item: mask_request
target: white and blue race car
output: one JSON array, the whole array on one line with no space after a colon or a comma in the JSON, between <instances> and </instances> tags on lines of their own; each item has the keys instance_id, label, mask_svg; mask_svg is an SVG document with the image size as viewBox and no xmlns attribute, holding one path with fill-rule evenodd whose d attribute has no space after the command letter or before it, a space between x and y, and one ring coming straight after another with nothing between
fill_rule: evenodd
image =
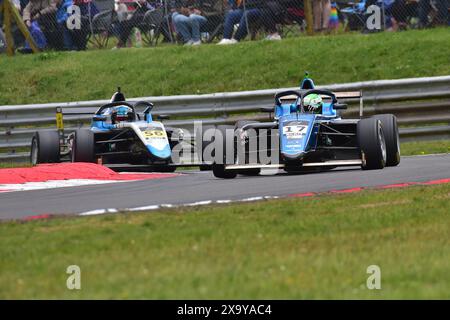
<instances>
[{"instance_id":1,"label":"white and blue race car","mask_svg":"<svg viewBox=\"0 0 450 320\"><path fill-rule=\"evenodd\" d=\"M62 123L62 112L60 121L57 117L58 130L44 131L37 131L33 137L31 151L31 164L59 162L66 156L73 162L100 162L107 165L119 164L142 165L150 167L157 171L175 171L176 167L172 162L172 148L182 140L183 131L180 129L165 127L162 122L154 120L151 114L153 104L143 101L132 103L126 101L120 90L113 95L110 103L101 106L94 114L89 128L81 128L65 135ZM167 119L167 116L159 115L158 120ZM144 108L143 114L139 114L136 110Z\"/></svg>"}]
</instances>

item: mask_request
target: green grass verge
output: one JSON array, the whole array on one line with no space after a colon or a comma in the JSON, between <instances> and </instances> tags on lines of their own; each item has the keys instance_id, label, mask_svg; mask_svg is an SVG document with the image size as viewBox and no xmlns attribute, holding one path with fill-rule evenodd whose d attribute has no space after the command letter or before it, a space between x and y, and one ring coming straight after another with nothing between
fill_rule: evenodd
<instances>
[{"instance_id":1,"label":"green grass verge","mask_svg":"<svg viewBox=\"0 0 450 320\"><path fill-rule=\"evenodd\" d=\"M402 156L422 155L429 154L446 153L450 153L450 140L433 140L429 141L410 141L401 143L401 152Z\"/></svg>"},{"instance_id":2,"label":"green grass verge","mask_svg":"<svg viewBox=\"0 0 450 320\"><path fill-rule=\"evenodd\" d=\"M13 104L76 101L108 98L119 84L128 96L171 95L244 90L296 86L307 69L318 84L325 84L382 79L445 75L450 74L450 28L438 28L428 30L366 35L358 34L291 38L278 42L257 41L226 47L211 44L193 48L170 46L150 48L77 52L54 52L0 59L0 104Z\"/></svg>"},{"instance_id":3,"label":"green grass verge","mask_svg":"<svg viewBox=\"0 0 450 320\"><path fill-rule=\"evenodd\" d=\"M23 162L7 161L3 161L5 162L0 162L0 169L9 168L27 167L31 167L31 163L27 162Z\"/></svg>"},{"instance_id":4,"label":"green grass verge","mask_svg":"<svg viewBox=\"0 0 450 320\"><path fill-rule=\"evenodd\" d=\"M448 298L450 287L450 225L449 212L450 184L433 186L411 187L407 189L371 190L356 194L326 195L303 199L287 199L244 204L171 210L138 214L118 214L106 216L0 224L0 257L0 298L163 298L195 299L200 298L233 299L352 298ZM66 287L66 267L75 264L81 267L81 290L70 291ZM381 290L367 290L367 266L374 264L381 268Z\"/></svg>"}]
</instances>

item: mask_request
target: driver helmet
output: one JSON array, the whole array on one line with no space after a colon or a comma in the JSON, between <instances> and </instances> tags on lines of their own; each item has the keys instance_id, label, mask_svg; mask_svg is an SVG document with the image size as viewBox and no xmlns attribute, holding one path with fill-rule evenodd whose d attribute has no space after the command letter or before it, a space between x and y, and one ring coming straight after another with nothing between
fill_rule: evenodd
<instances>
[{"instance_id":1,"label":"driver helmet","mask_svg":"<svg viewBox=\"0 0 450 320\"><path fill-rule=\"evenodd\" d=\"M305 109L306 110L310 112L320 112L321 108L323 104L322 97L318 94L309 94L304 98L304 102L303 102Z\"/></svg>"},{"instance_id":2,"label":"driver helmet","mask_svg":"<svg viewBox=\"0 0 450 320\"><path fill-rule=\"evenodd\" d=\"M111 113L112 124L113 123L114 124L118 122L131 121L133 121L133 113L132 109L127 106L117 106L119 107L114 107Z\"/></svg>"}]
</instances>

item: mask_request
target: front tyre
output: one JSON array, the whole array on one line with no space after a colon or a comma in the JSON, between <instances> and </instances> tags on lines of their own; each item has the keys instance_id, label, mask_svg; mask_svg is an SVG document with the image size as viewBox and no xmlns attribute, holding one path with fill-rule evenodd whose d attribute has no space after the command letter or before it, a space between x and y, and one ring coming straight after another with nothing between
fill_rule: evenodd
<instances>
[{"instance_id":1,"label":"front tyre","mask_svg":"<svg viewBox=\"0 0 450 320\"><path fill-rule=\"evenodd\" d=\"M226 156L226 151L227 142L233 145L233 150L230 150L234 153L234 126L219 125L216 129L214 139L215 149L214 162L212 166L212 170L215 177L223 179L234 179L237 175L236 171L226 170L225 166L227 157ZM227 138L227 131L232 130L233 135ZM221 150L223 156L221 159L217 159L219 153L220 154L219 150ZM228 139L233 139L231 143Z\"/></svg>"},{"instance_id":2,"label":"front tyre","mask_svg":"<svg viewBox=\"0 0 450 320\"><path fill-rule=\"evenodd\" d=\"M390 114L379 114L372 117L381 121L381 122L385 138L387 155L386 160L386 166L397 166L400 162L400 143L398 127L397 123L397 119L394 115Z\"/></svg>"},{"instance_id":3,"label":"front tyre","mask_svg":"<svg viewBox=\"0 0 450 320\"><path fill-rule=\"evenodd\" d=\"M369 118L367 119L363 119L358 122L357 129L357 136L359 147L361 151L363 160L362 168L366 170L381 169L385 168L387 155L386 144L382 125L380 120L373 118Z\"/></svg>"}]
</instances>

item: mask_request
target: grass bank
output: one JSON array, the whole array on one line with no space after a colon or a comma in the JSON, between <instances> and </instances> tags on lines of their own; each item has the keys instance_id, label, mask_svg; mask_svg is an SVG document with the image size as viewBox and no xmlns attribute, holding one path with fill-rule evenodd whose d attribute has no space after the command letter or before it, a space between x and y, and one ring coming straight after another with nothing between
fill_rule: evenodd
<instances>
[{"instance_id":1,"label":"grass bank","mask_svg":"<svg viewBox=\"0 0 450 320\"><path fill-rule=\"evenodd\" d=\"M190 94L296 86L306 70L310 71L317 84L327 84L368 80L445 75L450 74L450 28L436 29L367 35L357 34L290 38L279 42L255 41L227 47L212 45L190 48L179 46L170 46L150 48L77 52L54 52L10 58L0 55L0 104L13 104L76 101L109 98L119 84L127 95L134 96Z\"/></svg>"},{"instance_id":2,"label":"grass bank","mask_svg":"<svg viewBox=\"0 0 450 320\"><path fill-rule=\"evenodd\" d=\"M0 224L0 257L0 298L100 298L217 299L376 298L406 298L411 299L448 298L450 287L450 221L449 210L450 184L444 185L414 187L403 189L365 191L357 194L327 195L304 199L288 199L236 205L170 210L138 214L120 214L96 217ZM66 287L66 267L77 264L81 269L81 290L70 291ZM370 264L381 267L381 290L367 290L367 268Z\"/></svg>"}]
</instances>

